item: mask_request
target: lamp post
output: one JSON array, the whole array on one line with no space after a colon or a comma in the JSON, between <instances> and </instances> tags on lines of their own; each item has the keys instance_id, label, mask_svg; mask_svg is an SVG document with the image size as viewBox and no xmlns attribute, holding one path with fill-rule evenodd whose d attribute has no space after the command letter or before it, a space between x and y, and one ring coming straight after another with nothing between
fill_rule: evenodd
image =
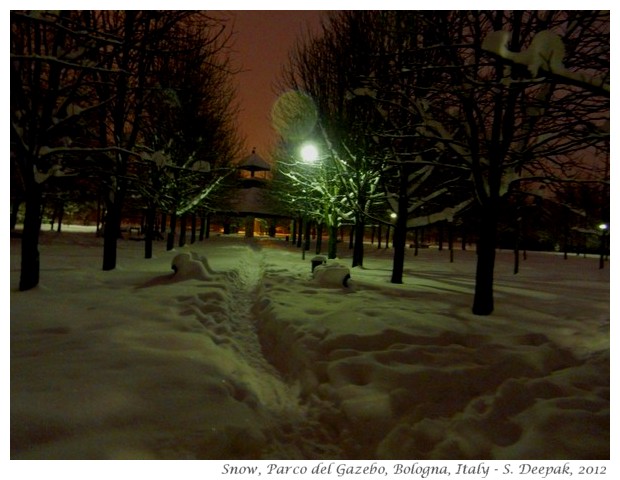
<instances>
[{"instance_id":1,"label":"lamp post","mask_svg":"<svg viewBox=\"0 0 620 480\"><path fill-rule=\"evenodd\" d=\"M317 147L313 143L307 142L301 146L299 151L302 161L307 164L314 164L318 161L319 157L319 152ZM302 247L302 259L305 259L305 252L309 249L310 239L310 225L309 220L306 220L305 231L305 238ZM302 226L300 226L300 232L303 231Z\"/></svg>"},{"instance_id":2,"label":"lamp post","mask_svg":"<svg viewBox=\"0 0 620 480\"><path fill-rule=\"evenodd\" d=\"M606 240L605 242L607 232L609 227L607 223L601 223L598 227L601 232L600 239L600 252L599 265L599 269L603 269L604 267L605 248Z\"/></svg>"}]
</instances>

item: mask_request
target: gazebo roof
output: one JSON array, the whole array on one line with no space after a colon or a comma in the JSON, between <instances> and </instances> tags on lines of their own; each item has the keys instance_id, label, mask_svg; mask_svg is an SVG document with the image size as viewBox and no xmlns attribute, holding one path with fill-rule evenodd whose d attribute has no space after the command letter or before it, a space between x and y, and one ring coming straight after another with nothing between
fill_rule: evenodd
<instances>
[{"instance_id":1,"label":"gazebo roof","mask_svg":"<svg viewBox=\"0 0 620 480\"><path fill-rule=\"evenodd\" d=\"M239 163L238 168L246 170L253 172L258 171L269 171L271 168L269 164L257 154L253 148L251 155L246 157Z\"/></svg>"}]
</instances>

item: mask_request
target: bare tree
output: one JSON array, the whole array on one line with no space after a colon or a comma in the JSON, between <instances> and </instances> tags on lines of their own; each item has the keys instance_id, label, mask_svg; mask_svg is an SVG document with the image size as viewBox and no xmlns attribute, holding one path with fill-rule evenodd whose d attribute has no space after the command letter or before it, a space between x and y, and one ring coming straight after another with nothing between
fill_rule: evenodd
<instances>
[{"instance_id":1,"label":"bare tree","mask_svg":"<svg viewBox=\"0 0 620 480\"><path fill-rule=\"evenodd\" d=\"M593 60L599 68L596 74L603 77L607 76L605 61L609 54L609 15L603 12L475 12L464 16L452 15L449 24L454 33L447 45L470 44L472 49L452 50L452 60L462 67L455 71L451 79L455 87L450 92L457 101L465 123L448 126L444 121L435 128L433 134L461 152L461 157L470 166L480 213L476 289L472 311L479 315L489 315L493 310L493 276L497 230L501 201L517 187L534 182L552 182L583 174L583 153L603 141L604 133L596 124L609 108L608 99L592 93L591 89L575 86L572 80L566 82L550 71L549 63L557 63L556 55L562 55L574 71L590 70ZM488 36L503 30L511 30L509 49L513 51L532 49L532 61L526 65L507 66L503 59L491 62L481 48ZM554 47L548 51L536 49L536 38L549 36L549 31L563 36L564 52ZM456 145L457 131L465 125L464 146Z\"/></svg>"},{"instance_id":2,"label":"bare tree","mask_svg":"<svg viewBox=\"0 0 620 480\"><path fill-rule=\"evenodd\" d=\"M386 109L397 107L404 118L403 129L393 131L403 140L406 134L442 153L430 162L434 166L468 173L477 205L478 227L476 289L472 312L486 316L494 310L493 283L497 229L502 204L509 195L529 185L586 178L588 164L583 162L583 153L602 144L608 134L604 127L609 115L606 81L609 64L608 14L596 12L442 12L431 16L417 15L423 34L417 49L426 54L432 53L427 62L415 55L415 48L390 80L397 95L389 96L390 84L380 85L375 74L370 85L357 92L373 99L384 116L394 118ZM413 71L421 75L408 91L399 80ZM408 152L425 161L418 146ZM499 38L511 41L509 46L495 44ZM567 70L560 62L565 58L573 70ZM441 184L435 184L435 193L441 192ZM562 41L552 30L564 34ZM424 81L425 74L432 79L431 84ZM526 53L519 55L505 52L521 52L527 49Z\"/></svg>"},{"instance_id":3,"label":"bare tree","mask_svg":"<svg viewBox=\"0 0 620 480\"><path fill-rule=\"evenodd\" d=\"M16 175L21 184L26 207L22 240L20 290L27 290L38 285L40 264L38 247L42 210L42 197L46 182L68 172L64 164L83 154L89 148L83 137L86 119L104 106L93 97L92 78L98 74L113 75L118 73L93 61L99 49L113 41L111 37L90 27L90 14L83 12L43 12L11 11L11 130L12 166L16 166Z\"/></svg>"},{"instance_id":4,"label":"bare tree","mask_svg":"<svg viewBox=\"0 0 620 480\"><path fill-rule=\"evenodd\" d=\"M214 202L218 191L224 187L223 179L230 173L229 162L238 155L240 144L234 122L236 111L234 83L230 79L235 72L230 65L227 49L231 38L224 19L216 18L200 13L195 13L177 24L155 60L156 79L148 99L145 114L149 120L144 128L145 143L156 153L149 166L150 180L144 184L136 177L136 183L142 192L147 208L146 247L150 242L156 209L160 207L171 214L168 248L172 248L175 237L176 219L206 207L208 201Z\"/></svg>"},{"instance_id":5,"label":"bare tree","mask_svg":"<svg viewBox=\"0 0 620 480\"><path fill-rule=\"evenodd\" d=\"M407 232L412 229L447 220L451 223L472 201L466 186L467 170L456 164L443 144L420 133L417 128L425 122L419 110L433 101L435 81L441 78L441 70L447 63L435 49L428 47L437 41L435 22L445 14L441 12L414 12L377 12L361 13L347 19L370 33L371 61L368 72L356 79L358 86L352 89L353 101L367 103L375 109L372 119L364 122L364 134L375 141L375 150L384 154L385 162L381 177L386 199L392 211L396 214L394 238L394 253L391 283L402 283Z\"/></svg>"},{"instance_id":6,"label":"bare tree","mask_svg":"<svg viewBox=\"0 0 620 480\"><path fill-rule=\"evenodd\" d=\"M374 151L388 167L381 172L392 206L399 212L398 245L401 252L405 229L450 218L474 201L478 229L476 283L472 313L486 316L494 310L493 283L498 224L504 203L514 193L533 192L539 185L561 182L590 181L603 170L595 152L604 150L609 136L609 12L522 11L444 12L344 12L325 26L324 36L338 38L338 42L316 42L304 51L312 54L297 57L296 65L306 65L294 72L305 81L300 85L314 91L322 112L321 123L342 127L338 131L329 129L329 139L347 138L347 131L354 125L375 140ZM342 107L342 92L351 92L355 104L362 100L373 104L376 115L368 118L369 108ZM433 206L433 217L416 209L423 206ZM390 172L402 181L389 182ZM347 54L358 62L346 62ZM330 57L325 51L339 52ZM341 73L331 79L332 71Z\"/></svg>"},{"instance_id":7,"label":"bare tree","mask_svg":"<svg viewBox=\"0 0 620 480\"><path fill-rule=\"evenodd\" d=\"M432 74L414 67L425 63L441 62L438 53L424 47L434 39L433 13L409 12L360 12L341 12L330 17L320 38L311 39L300 45L291 57L287 85L303 89L315 98L320 111L320 134L336 167L335 181L342 181L343 199L348 205L356 227L353 265L362 265L364 224L371 218L373 222L386 223L385 211L390 209L397 214L394 241L395 252L392 282L401 284L407 230L425 222L451 219L471 201L456 194L456 184L468 171L441 167L439 156L446 160L445 146L418 133L414 128L423 120L416 107L429 96ZM453 193L449 201L444 199Z\"/></svg>"},{"instance_id":8,"label":"bare tree","mask_svg":"<svg viewBox=\"0 0 620 480\"><path fill-rule=\"evenodd\" d=\"M304 39L290 55L289 63L283 73L281 84L283 88L292 88L308 93L316 104L319 112L317 129L313 132L315 141L322 146L322 159L331 175L323 176L326 184L321 187L325 194L325 201L332 203L337 196L341 204L338 210L330 209L324 217L330 230L330 252L335 252L336 230L340 221L351 220L355 230L352 263L353 267L363 265L364 250L363 246L366 220L382 197L379 193L380 172L383 166L383 157L372 150L372 141L365 133L362 110L349 102L352 79L356 78L360 69L364 71L368 63L369 50L362 47L367 41L367 34L361 30L355 29L337 14L327 22L320 37Z\"/></svg>"},{"instance_id":9,"label":"bare tree","mask_svg":"<svg viewBox=\"0 0 620 480\"><path fill-rule=\"evenodd\" d=\"M193 150L177 152L192 175L201 175L202 167L234 154L236 146L232 104L233 92L228 81L227 55L227 34L222 34L225 22L205 16L202 12L164 11L94 11L28 12L12 11L11 16L11 129L12 176L21 185L19 189L26 202L26 215L24 224L20 289L25 290L37 285L39 278L38 237L41 223L42 197L45 182L70 170L88 179L97 179L102 186L106 214L104 236L103 270L114 269L116 264L116 244L119 237L125 199L130 188L135 189L144 154L156 152L159 137L170 136L158 124L155 100L162 87L166 58L186 59L182 67L189 69L184 83L177 81L185 107L192 105L193 112L183 112L184 128L179 129L185 137L175 142ZM184 201L190 209L200 205L213 189L211 183L201 190L188 193ZM182 70L174 78L183 79Z\"/></svg>"}]
</instances>

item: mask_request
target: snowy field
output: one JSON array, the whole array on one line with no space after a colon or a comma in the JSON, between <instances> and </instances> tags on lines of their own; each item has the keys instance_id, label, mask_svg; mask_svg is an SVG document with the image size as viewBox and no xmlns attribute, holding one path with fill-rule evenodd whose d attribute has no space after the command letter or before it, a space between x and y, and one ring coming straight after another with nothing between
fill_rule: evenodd
<instances>
[{"instance_id":1,"label":"snowy field","mask_svg":"<svg viewBox=\"0 0 620 480\"><path fill-rule=\"evenodd\" d=\"M416 257L408 250L404 285L390 285L391 251L367 246L364 268L352 268L349 288L312 279L309 252L302 261L301 252L281 240L219 236L166 253L164 242L156 243L154 259L143 260L143 241L120 240L117 270L101 272L102 241L89 232L41 233L41 285L29 292L18 292L20 240L11 238L10 316L11 360L11 459L608 459L610 455L610 302L609 262L599 271L597 257L569 257L548 253L529 253L518 275L512 275L512 252L499 252L496 270L496 312L488 318L471 315L475 252L457 250L452 264L447 250L425 249ZM342 264L349 266L348 250L343 250ZM176 255L177 259L177 274L170 267Z\"/></svg>"}]
</instances>

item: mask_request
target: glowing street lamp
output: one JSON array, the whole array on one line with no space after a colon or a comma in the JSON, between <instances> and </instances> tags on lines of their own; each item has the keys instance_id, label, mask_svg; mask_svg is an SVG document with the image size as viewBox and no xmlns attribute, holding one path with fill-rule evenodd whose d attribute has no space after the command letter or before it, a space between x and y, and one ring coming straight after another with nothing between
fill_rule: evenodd
<instances>
[{"instance_id":1,"label":"glowing street lamp","mask_svg":"<svg viewBox=\"0 0 620 480\"><path fill-rule=\"evenodd\" d=\"M319 158L319 150L313 143L307 142L301 146L299 151L301 158L303 162L309 164L313 164L317 162ZM310 226L307 220L306 225L305 241L302 250L302 259L305 259L305 252L309 249L310 243Z\"/></svg>"},{"instance_id":2,"label":"glowing street lamp","mask_svg":"<svg viewBox=\"0 0 620 480\"><path fill-rule=\"evenodd\" d=\"M314 163L318 160L319 156L319 152L317 148L313 143L307 143L301 146L300 152L302 160L307 163Z\"/></svg>"},{"instance_id":3,"label":"glowing street lamp","mask_svg":"<svg viewBox=\"0 0 620 480\"><path fill-rule=\"evenodd\" d=\"M599 265L599 269L604 269L605 250L606 240L606 235L609 225L605 223L602 223L597 226L601 232L600 243L600 252Z\"/></svg>"}]
</instances>

